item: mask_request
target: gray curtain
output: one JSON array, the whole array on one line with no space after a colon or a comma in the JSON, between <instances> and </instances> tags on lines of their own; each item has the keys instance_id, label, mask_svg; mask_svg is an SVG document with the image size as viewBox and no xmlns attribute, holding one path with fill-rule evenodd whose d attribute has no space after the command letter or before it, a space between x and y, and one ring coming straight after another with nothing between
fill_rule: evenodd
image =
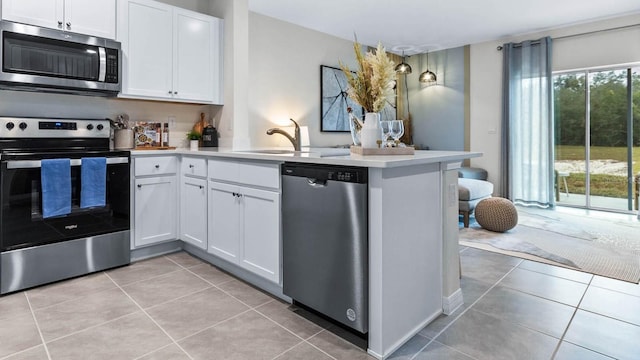
<instances>
[{"instance_id":1,"label":"gray curtain","mask_svg":"<svg viewBox=\"0 0 640 360\"><path fill-rule=\"evenodd\" d=\"M551 38L547 37L539 40L527 41L518 44L508 43L503 45L503 87L502 158L502 196L510 199L516 203L549 207L555 205L554 191L553 150L553 115L551 57Z\"/></svg>"}]
</instances>

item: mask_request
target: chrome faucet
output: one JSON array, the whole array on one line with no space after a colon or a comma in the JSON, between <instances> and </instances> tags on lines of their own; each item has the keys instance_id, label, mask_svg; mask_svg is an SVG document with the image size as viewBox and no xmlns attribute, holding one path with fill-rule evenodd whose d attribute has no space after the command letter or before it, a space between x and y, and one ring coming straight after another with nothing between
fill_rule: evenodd
<instances>
[{"instance_id":1,"label":"chrome faucet","mask_svg":"<svg viewBox=\"0 0 640 360\"><path fill-rule=\"evenodd\" d=\"M301 151L301 144L300 127L293 119L289 119L295 124L294 136L293 137L285 131L281 129L276 128L272 128L267 130L267 135L280 134L286 137L293 145L295 151Z\"/></svg>"}]
</instances>

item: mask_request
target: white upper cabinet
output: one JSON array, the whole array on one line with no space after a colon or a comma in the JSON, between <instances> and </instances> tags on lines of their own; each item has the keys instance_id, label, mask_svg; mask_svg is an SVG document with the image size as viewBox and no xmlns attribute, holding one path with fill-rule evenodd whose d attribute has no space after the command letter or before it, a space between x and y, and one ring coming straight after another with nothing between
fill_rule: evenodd
<instances>
[{"instance_id":1,"label":"white upper cabinet","mask_svg":"<svg viewBox=\"0 0 640 360\"><path fill-rule=\"evenodd\" d=\"M115 39L116 35L116 0L2 0L2 18L6 20L49 28L62 30L106 38Z\"/></svg>"},{"instance_id":2,"label":"white upper cabinet","mask_svg":"<svg viewBox=\"0 0 640 360\"><path fill-rule=\"evenodd\" d=\"M65 29L78 33L86 34L105 38L116 39L116 0L65 0Z\"/></svg>"},{"instance_id":3,"label":"white upper cabinet","mask_svg":"<svg viewBox=\"0 0 640 360\"><path fill-rule=\"evenodd\" d=\"M140 98L201 103L222 104L222 20L203 14L175 7L150 0L118 0L118 40L122 42L123 56L123 82L122 97Z\"/></svg>"},{"instance_id":4,"label":"white upper cabinet","mask_svg":"<svg viewBox=\"0 0 640 360\"><path fill-rule=\"evenodd\" d=\"M123 82L122 93L128 95L136 95L144 97L166 98L171 97L172 87L172 14L173 8L169 5L143 0L119 1L119 23L118 40L122 42L123 58ZM121 22L127 22L122 26Z\"/></svg>"}]
</instances>

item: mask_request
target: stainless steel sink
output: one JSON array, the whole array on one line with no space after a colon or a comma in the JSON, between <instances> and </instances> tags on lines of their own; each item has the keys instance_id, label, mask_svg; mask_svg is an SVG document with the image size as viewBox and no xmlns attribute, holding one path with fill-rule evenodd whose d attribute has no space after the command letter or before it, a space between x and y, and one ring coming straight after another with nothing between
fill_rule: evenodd
<instances>
[{"instance_id":1,"label":"stainless steel sink","mask_svg":"<svg viewBox=\"0 0 640 360\"><path fill-rule=\"evenodd\" d=\"M292 156L296 155L300 155L304 157L327 157L346 156L350 155L349 149L318 148L312 148L308 150L298 151L286 149L267 149L245 150L235 151L241 153L267 154L276 155L288 155Z\"/></svg>"},{"instance_id":2,"label":"stainless steel sink","mask_svg":"<svg viewBox=\"0 0 640 360\"><path fill-rule=\"evenodd\" d=\"M272 154L292 154L309 153L309 151L300 151L281 149L269 149L265 150L248 150L238 151L236 152L249 153L253 153Z\"/></svg>"}]
</instances>

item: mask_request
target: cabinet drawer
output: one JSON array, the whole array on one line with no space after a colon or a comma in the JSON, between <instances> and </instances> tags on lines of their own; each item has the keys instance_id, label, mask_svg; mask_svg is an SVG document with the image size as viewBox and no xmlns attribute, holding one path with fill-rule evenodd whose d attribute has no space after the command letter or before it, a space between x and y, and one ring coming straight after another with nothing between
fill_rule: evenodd
<instances>
[{"instance_id":1,"label":"cabinet drawer","mask_svg":"<svg viewBox=\"0 0 640 360\"><path fill-rule=\"evenodd\" d=\"M208 175L210 179L221 181L237 183L246 185L263 187L276 189L280 189L280 179L279 164L275 163L224 161L223 160L208 160Z\"/></svg>"},{"instance_id":2,"label":"cabinet drawer","mask_svg":"<svg viewBox=\"0 0 640 360\"><path fill-rule=\"evenodd\" d=\"M166 174L175 174L177 171L177 160L175 156L160 156L156 157L150 157L136 158L135 163L134 172L135 176L155 175Z\"/></svg>"},{"instance_id":3,"label":"cabinet drawer","mask_svg":"<svg viewBox=\"0 0 640 360\"><path fill-rule=\"evenodd\" d=\"M207 174L207 164L205 158L197 157L183 157L181 163L181 174L194 176L206 178Z\"/></svg>"}]
</instances>

